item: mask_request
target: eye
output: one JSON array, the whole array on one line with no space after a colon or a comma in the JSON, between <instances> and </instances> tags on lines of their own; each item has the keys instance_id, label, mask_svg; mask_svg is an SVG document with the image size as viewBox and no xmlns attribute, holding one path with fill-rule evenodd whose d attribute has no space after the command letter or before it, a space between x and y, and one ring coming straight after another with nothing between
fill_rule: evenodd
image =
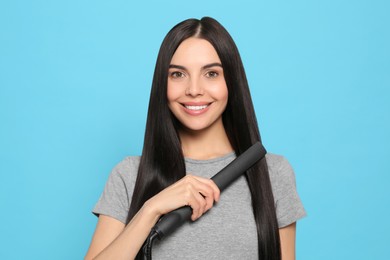
<instances>
[{"instance_id":1,"label":"eye","mask_svg":"<svg viewBox=\"0 0 390 260\"><path fill-rule=\"evenodd\" d=\"M206 76L206 77L210 78L214 78L218 76L220 74L218 72L214 71L209 71L205 74Z\"/></svg>"},{"instance_id":2,"label":"eye","mask_svg":"<svg viewBox=\"0 0 390 260\"><path fill-rule=\"evenodd\" d=\"M186 75L185 74L179 71L175 71L170 73L170 77L175 79L176 78L182 78Z\"/></svg>"}]
</instances>

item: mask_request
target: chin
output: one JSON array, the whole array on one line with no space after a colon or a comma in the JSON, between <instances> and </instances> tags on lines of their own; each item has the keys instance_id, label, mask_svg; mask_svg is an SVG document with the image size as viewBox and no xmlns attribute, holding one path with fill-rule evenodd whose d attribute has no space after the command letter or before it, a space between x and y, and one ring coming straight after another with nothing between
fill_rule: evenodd
<instances>
[{"instance_id":1,"label":"chin","mask_svg":"<svg viewBox=\"0 0 390 260\"><path fill-rule=\"evenodd\" d=\"M185 131L192 132L200 132L200 131L208 129L208 127L206 126L200 126L186 125L182 125L182 129Z\"/></svg>"},{"instance_id":2,"label":"chin","mask_svg":"<svg viewBox=\"0 0 390 260\"><path fill-rule=\"evenodd\" d=\"M201 132L213 129L218 126L218 121L214 121L216 122L208 123L204 122L200 122L196 124L192 123L184 123L183 125L183 121L181 124L184 131L195 132Z\"/></svg>"}]
</instances>

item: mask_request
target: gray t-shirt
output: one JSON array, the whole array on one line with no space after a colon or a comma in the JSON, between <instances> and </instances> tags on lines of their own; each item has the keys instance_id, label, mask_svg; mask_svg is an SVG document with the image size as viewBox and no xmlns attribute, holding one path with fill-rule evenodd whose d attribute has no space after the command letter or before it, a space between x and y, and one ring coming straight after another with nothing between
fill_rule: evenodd
<instances>
[{"instance_id":1,"label":"gray t-shirt","mask_svg":"<svg viewBox=\"0 0 390 260\"><path fill-rule=\"evenodd\" d=\"M250 192L244 176L242 176L221 193L220 201L200 218L194 222L186 223L161 241L156 240L153 246L153 259L258 259L256 226L252 211ZM92 212L97 215L102 214L115 218L125 224L129 208L138 169L140 157L127 157L114 168L110 175L103 192ZM287 160L280 155L267 154L266 156L275 203L278 223L280 228L288 225L305 216L305 211L296 190L295 177L293 170ZM185 159L186 169L189 174L210 178L237 157L233 152L222 157L208 160L201 160Z\"/></svg>"}]
</instances>

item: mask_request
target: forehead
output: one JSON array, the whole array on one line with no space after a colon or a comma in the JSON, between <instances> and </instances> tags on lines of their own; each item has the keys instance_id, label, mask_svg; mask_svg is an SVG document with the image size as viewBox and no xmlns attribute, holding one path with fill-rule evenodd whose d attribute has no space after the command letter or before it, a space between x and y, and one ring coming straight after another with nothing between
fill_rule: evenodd
<instances>
[{"instance_id":1,"label":"forehead","mask_svg":"<svg viewBox=\"0 0 390 260\"><path fill-rule=\"evenodd\" d=\"M208 63L221 62L217 53L211 43L206 40L192 37L185 40L181 43L175 52L171 60L171 64L182 65L188 64L189 65L203 65Z\"/></svg>"}]
</instances>

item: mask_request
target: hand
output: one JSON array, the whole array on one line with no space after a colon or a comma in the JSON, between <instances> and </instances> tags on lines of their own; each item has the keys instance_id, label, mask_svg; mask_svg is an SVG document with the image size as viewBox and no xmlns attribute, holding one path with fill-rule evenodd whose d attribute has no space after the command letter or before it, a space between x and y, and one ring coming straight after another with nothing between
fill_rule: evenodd
<instances>
[{"instance_id":1,"label":"hand","mask_svg":"<svg viewBox=\"0 0 390 260\"><path fill-rule=\"evenodd\" d=\"M216 184L212 181L213 180L191 175L187 175L170 186L166 188L148 200L144 205L152 209L160 216L168 213L178 208L185 206L190 206L192 209L191 219L194 221L204 214L208 210L214 205L214 201L218 202L220 197L220 191Z\"/></svg>"}]
</instances>

